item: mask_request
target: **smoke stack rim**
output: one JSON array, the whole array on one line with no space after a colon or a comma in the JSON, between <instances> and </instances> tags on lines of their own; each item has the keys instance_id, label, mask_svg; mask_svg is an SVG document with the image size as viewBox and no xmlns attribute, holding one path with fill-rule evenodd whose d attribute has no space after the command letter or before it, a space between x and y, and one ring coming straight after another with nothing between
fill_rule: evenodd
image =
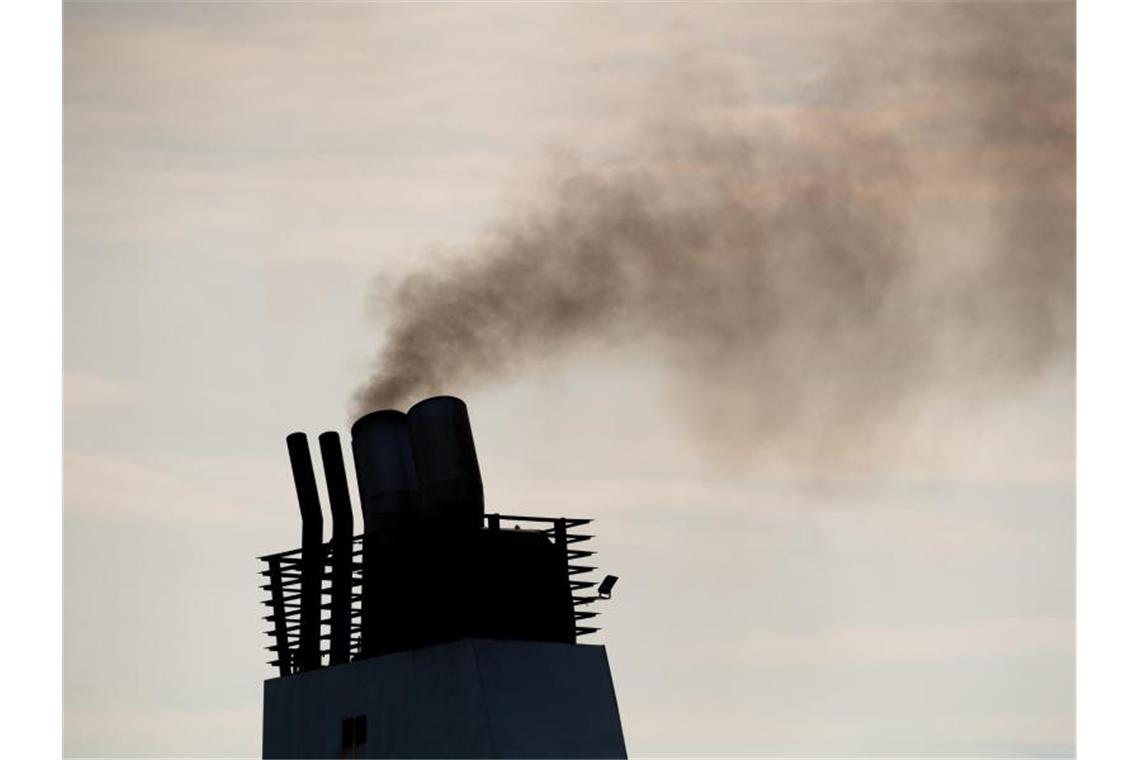
<instances>
[{"instance_id":1,"label":"smoke stack rim","mask_svg":"<svg viewBox=\"0 0 1140 760\"><path fill-rule=\"evenodd\" d=\"M354 421L350 429L350 434L352 438L356 438L359 432L372 423L388 421L399 425L406 417L405 413L395 409L379 409L363 414Z\"/></svg>"},{"instance_id":2,"label":"smoke stack rim","mask_svg":"<svg viewBox=\"0 0 1140 760\"><path fill-rule=\"evenodd\" d=\"M434 405L444 402L452 402L456 403L466 411L467 407L466 403L461 398L451 395L443 394L424 398L414 404L407 410L410 416L414 410L421 406Z\"/></svg>"}]
</instances>

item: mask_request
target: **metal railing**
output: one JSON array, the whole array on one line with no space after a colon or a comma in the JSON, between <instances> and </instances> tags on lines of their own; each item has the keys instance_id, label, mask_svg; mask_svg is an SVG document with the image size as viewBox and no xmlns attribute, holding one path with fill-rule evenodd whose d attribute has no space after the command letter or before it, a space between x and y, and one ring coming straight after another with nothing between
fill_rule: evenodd
<instances>
[{"instance_id":1,"label":"metal railing","mask_svg":"<svg viewBox=\"0 0 1140 760\"><path fill-rule=\"evenodd\" d=\"M266 582L260 587L269 597L261 602L271 611L263 619L272 625L265 633L272 641L266 649L274 654L267 664L276 667L280 675L289 675L298 671L332 664L333 656L342 661L356 658L361 652L362 630L363 535L354 535L347 566L336 566L345 560L336 556L333 540L321 544L319 556L306 558L302 547L259 557L265 567L259 573ZM574 608L575 639L598 632L601 628L580 624L597 617L599 613L580 608L597 598L586 593L599 582L588 577L597 568L579 563L595 553L580 546L594 536L575 531L593 521L585 518L554 518L516 515L484 514L483 526L491 530L521 528L539 531L547 535L565 556L566 572ZM341 574L350 578L348 621L333 622L333 578ZM302 607L318 608L320 630L316 652L302 650ZM313 599L305 600L302 580L306 559L321 569L319 591L310 590ZM348 652L334 652L334 624L347 625Z\"/></svg>"}]
</instances>

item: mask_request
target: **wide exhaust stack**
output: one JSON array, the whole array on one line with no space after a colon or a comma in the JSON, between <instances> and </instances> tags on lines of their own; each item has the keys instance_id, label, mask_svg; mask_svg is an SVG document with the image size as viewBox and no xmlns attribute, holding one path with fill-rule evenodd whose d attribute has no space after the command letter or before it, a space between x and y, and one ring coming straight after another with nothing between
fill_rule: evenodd
<instances>
[{"instance_id":1,"label":"wide exhaust stack","mask_svg":"<svg viewBox=\"0 0 1140 760\"><path fill-rule=\"evenodd\" d=\"M423 400L409 409L407 419L421 492L422 511L425 518L446 527L477 529L482 525L484 509L483 486L466 405L462 400L449 396L438 396Z\"/></svg>"},{"instance_id":2,"label":"wide exhaust stack","mask_svg":"<svg viewBox=\"0 0 1140 760\"><path fill-rule=\"evenodd\" d=\"M396 410L381 410L362 416L351 426L352 445L365 533L393 529L410 522L420 502L419 484L406 415Z\"/></svg>"}]
</instances>

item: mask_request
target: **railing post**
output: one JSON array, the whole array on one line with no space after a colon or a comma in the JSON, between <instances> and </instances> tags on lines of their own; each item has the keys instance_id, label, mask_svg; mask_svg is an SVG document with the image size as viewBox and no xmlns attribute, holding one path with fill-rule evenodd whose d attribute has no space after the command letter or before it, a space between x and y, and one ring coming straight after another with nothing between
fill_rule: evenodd
<instances>
[{"instance_id":1,"label":"railing post","mask_svg":"<svg viewBox=\"0 0 1140 760\"><path fill-rule=\"evenodd\" d=\"M565 518L557 518L554 522L554 539L559 555L568 594L570 594L570 572L568 552L567 527L567 522ZM567 612L569 617L567 623L569 630L569 641L573 644L576 640L576 627L572 600Z\"/></svg>"},{"instance_id":2,"label":"railing post","mask_svg":"<svg viewBox=\"0 0 1140 760\"><path fill-rule=\"evenodd\" d=\"M555 543L564 558L566 557L567 543L567 531L565 518L557 518L554 522Z\"/></svg>"}]
</instances>

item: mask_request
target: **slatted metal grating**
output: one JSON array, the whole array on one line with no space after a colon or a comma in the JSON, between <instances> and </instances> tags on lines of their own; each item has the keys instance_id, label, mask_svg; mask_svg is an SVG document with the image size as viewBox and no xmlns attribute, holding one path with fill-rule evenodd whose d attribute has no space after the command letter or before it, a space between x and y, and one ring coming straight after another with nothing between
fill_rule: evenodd
<instances>
[{"instance_id":1,"label":"slatted metal grating","mask_svg":"<svg viewBox=\"0 0 1140 760\"><path fill-rule=\"evenodd\" d=\"M261 603L270 610L262 619L270 623L270 629L264 632L272 641L267 648L273 658L267 663L277 668L281 675L288 675L300 669L302 573L302 548L261 556L264 568L259 572L265 582L260 588L269 596ZM483 518L485 529L527 528L545 533L565 555L566 571L573 600L576 638L596 633L600 627L582 624L584 620L592 622L600 614L582 607L597 599L586 592L599 584L592 576L597 567L580 563L595 554L581 545L594 536L577 531L593 521L585 518L554 518L516 515L486 514ZM320 635L319 668L329 664L332 635L330 630L333 586L333 541L322 543L319 561L322 565L320 596ZM361 651L361 620L363 565L363 534L352 538L351 571L349 656L354 659Z\"/></svg>"}]
</instances>

